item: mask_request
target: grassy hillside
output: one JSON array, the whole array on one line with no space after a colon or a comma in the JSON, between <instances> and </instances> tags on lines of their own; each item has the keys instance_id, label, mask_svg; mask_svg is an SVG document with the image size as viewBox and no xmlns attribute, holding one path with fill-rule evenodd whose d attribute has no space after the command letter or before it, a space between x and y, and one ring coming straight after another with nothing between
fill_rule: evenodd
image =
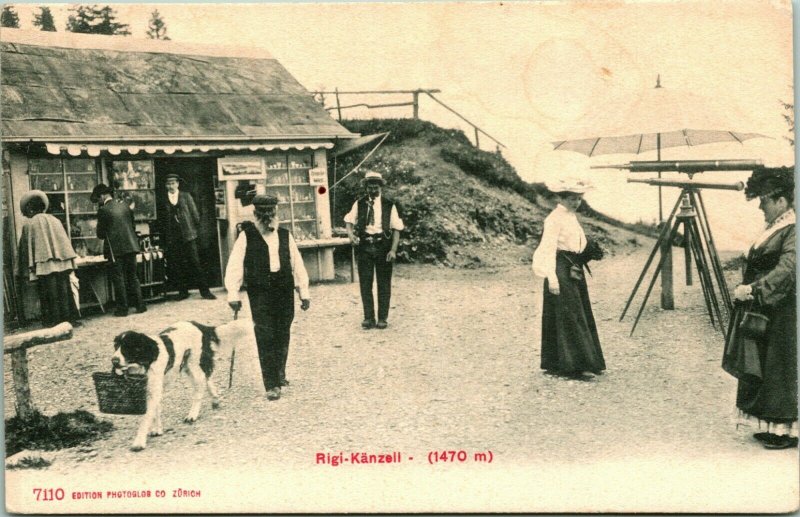
<instances>
[{"instance_id":1,"label":"grassy hillside","mask_svg":"<svg viewBox=\"0 0 800 517\"><path fill-rule=\"evenodd\" d=\"M343 218L360 192L359 180L367 168L379 172L387 179L386 195L399 203L407 229L402 235L399 257L401 261L432 263L461 266L527 261L541 235L543 221L554 205L553 196L543 185L524 182L501 155L476 149L461 131L442 129L426 121L403 119L382 119L365 121L344 121L343 125L355 133L368 134L390 131L390 136L358 171L332 191L335 226L344 226ZM583 218L588 233L611 251L621 245L636 245L636 234L616 227L619 223L594 213L590 210ZM351 170L369 151L359 150L329 163L332 185L334 165L339 178Z\"/></svg>"}]
</instances>

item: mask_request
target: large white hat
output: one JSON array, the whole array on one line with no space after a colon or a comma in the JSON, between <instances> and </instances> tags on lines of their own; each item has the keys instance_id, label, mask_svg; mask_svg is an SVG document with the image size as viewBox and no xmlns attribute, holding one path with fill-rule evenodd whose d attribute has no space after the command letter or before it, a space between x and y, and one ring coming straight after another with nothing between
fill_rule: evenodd
<instances>
[{"instance_id":1,"label":"large white hat","mask_svg":"<svg viewBox=\"0 0 800 517\"><path fill-rule=\"evenodd\" d=\"M49 207L49 200L47 196L44 191L38 190L30 190L24 194L21 198L20 203L20 209L22 213L24 213L29 202L34 199L40 199L44 206L45 213Z\"/></svg>"},{"instance_id":2,"label":"large white hat","mask_svg":"<svg viewBox=\"0 0 800 517\"><path fill-rule=\"evenodd\" d=\"M546 186L550 191L555 193L568 192L579 194L583 194L589 190L594 188L590 181L577 178L562 178L546 182Z\"/></svg>"}]
</instances>

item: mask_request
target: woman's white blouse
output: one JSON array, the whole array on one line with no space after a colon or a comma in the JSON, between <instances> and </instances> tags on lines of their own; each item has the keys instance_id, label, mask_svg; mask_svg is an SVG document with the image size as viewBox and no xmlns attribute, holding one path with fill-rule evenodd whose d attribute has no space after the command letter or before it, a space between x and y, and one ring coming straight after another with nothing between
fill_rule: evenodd
<instances>
[{"instance_id":1,"label":"woman's white blouse","mask_svg":"<svg viewBox=\"0 0 800 517\"><path fill-rule=\"evenodd\" d=\"M587 242L585 234L574 212L570 211L559 203L545 220L542 238L539 245L533 255L533 271L535 275L548 279L550 287L558 287L559 283L556 274L556 250L561 250L579 253L585 248Z\"/></svg>"}]
</instances>

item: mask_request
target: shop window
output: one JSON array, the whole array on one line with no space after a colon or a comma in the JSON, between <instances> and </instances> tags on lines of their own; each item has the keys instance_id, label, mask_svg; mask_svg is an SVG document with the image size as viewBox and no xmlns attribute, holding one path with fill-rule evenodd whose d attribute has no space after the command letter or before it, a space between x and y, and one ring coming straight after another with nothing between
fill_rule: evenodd
<instances>
[{"instance_id":1,"label":"shop window","mask_svg":"<svg viewBox=\"0 0 800 517\"><path fill-rule=\"evenodd\" d=\"M29 160L29 174L30 188L42 190L47 194L50 204L48 212L60 220L70 236L73 247L79 256L96 255L102 254L102 242L96 238L97 207L90 199L92 190L99 182L97 162L95 159L65 158L41 158Z\"/></svg>"},{"instance_id":2,"label":"shop window","mask_svg":"<svg viewBox=\"0 0 800 517\"><path fill-rule=\"evenodd\" d=\"M296 240L300 241L318 238L318 232L315 191L309 180L309 172L313 167L313 153L268 153L265 158L266 172L266 182L262 180L258 183L265 183L266 191L278 198L278 217L282 226L290 229Z\"/></svg>"},{"instance_id":3,"label":"shop window","mask_svg":"<svg viewBox=\"0 0 800 517\"><path fill-rule=\"evenodd\" d=\"M136 222L148 222L156 219L156 211L154 165L152 160L116 160L109 162L109 173L111 177L111 183L115 191L115 198L125 201L131 208Z\"/></svg>"}]
</instances>

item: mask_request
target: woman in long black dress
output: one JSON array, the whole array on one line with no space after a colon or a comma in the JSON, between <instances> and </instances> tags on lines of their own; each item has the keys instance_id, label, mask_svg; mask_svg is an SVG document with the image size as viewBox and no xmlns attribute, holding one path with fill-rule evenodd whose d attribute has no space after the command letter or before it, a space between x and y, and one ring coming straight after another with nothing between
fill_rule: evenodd
<instances>
[{"instance_id":1,"label":"woman in long black dress","mask_svg":"<svg viewBox=\"0 0 800 517\"><path fill-rule=\"evenodd\" d=\"M78 318L78 312L71 289L70 275L75 269L76 254L61 222L51 214L45 213L49 205L49 199L43 191L31 190L23 195L20 204L21 213L26 217L20 237L18 253L18 273L21 278L36 283L39 298L42 323L44 327L51 327L63 322L70 321L75 325Z\"/></svg>"},{"instance_id":2,"label":"woman in long black dress","mask_svg":"<svg viewBox=\"0 0 800 517\"><path fill-rule=\"evenodd\" d=\"M598 247L588 241L575 213L582 201L583 193L591 187L588 183L574 180L568 180L547 185L558 197L559 203L545 220L542 238L533 256L533 272L540 277L544 277L542 327L541 368L552 374L583 380L588 380L605 369L605 363L591 307L584 271L586 262L592 258L599 258L602 254Z\"/></svg>"},{"instance_id":3,"label":"woman in long black dress","mask_svg":"<svg viewBox=\"0 0 800 517\"><path fill-rule=\"evenodd\" d=\"M755 424L759 431L753 436L769 449L780 449L796 447L798 442L797 409L797 373L795 241L794 182L794 168L762 168L755 170L748 182L745 192L748 199L758 198L767 223L766 229L756 239L748 254L741 284L735 288L736 306L730 322L722 368L739 378L736 403L740 424ZM766 315L769 320L764 333L760 334L748 330L747 324L741 325L746 310Z\"/></svg>"}]
</instances>

